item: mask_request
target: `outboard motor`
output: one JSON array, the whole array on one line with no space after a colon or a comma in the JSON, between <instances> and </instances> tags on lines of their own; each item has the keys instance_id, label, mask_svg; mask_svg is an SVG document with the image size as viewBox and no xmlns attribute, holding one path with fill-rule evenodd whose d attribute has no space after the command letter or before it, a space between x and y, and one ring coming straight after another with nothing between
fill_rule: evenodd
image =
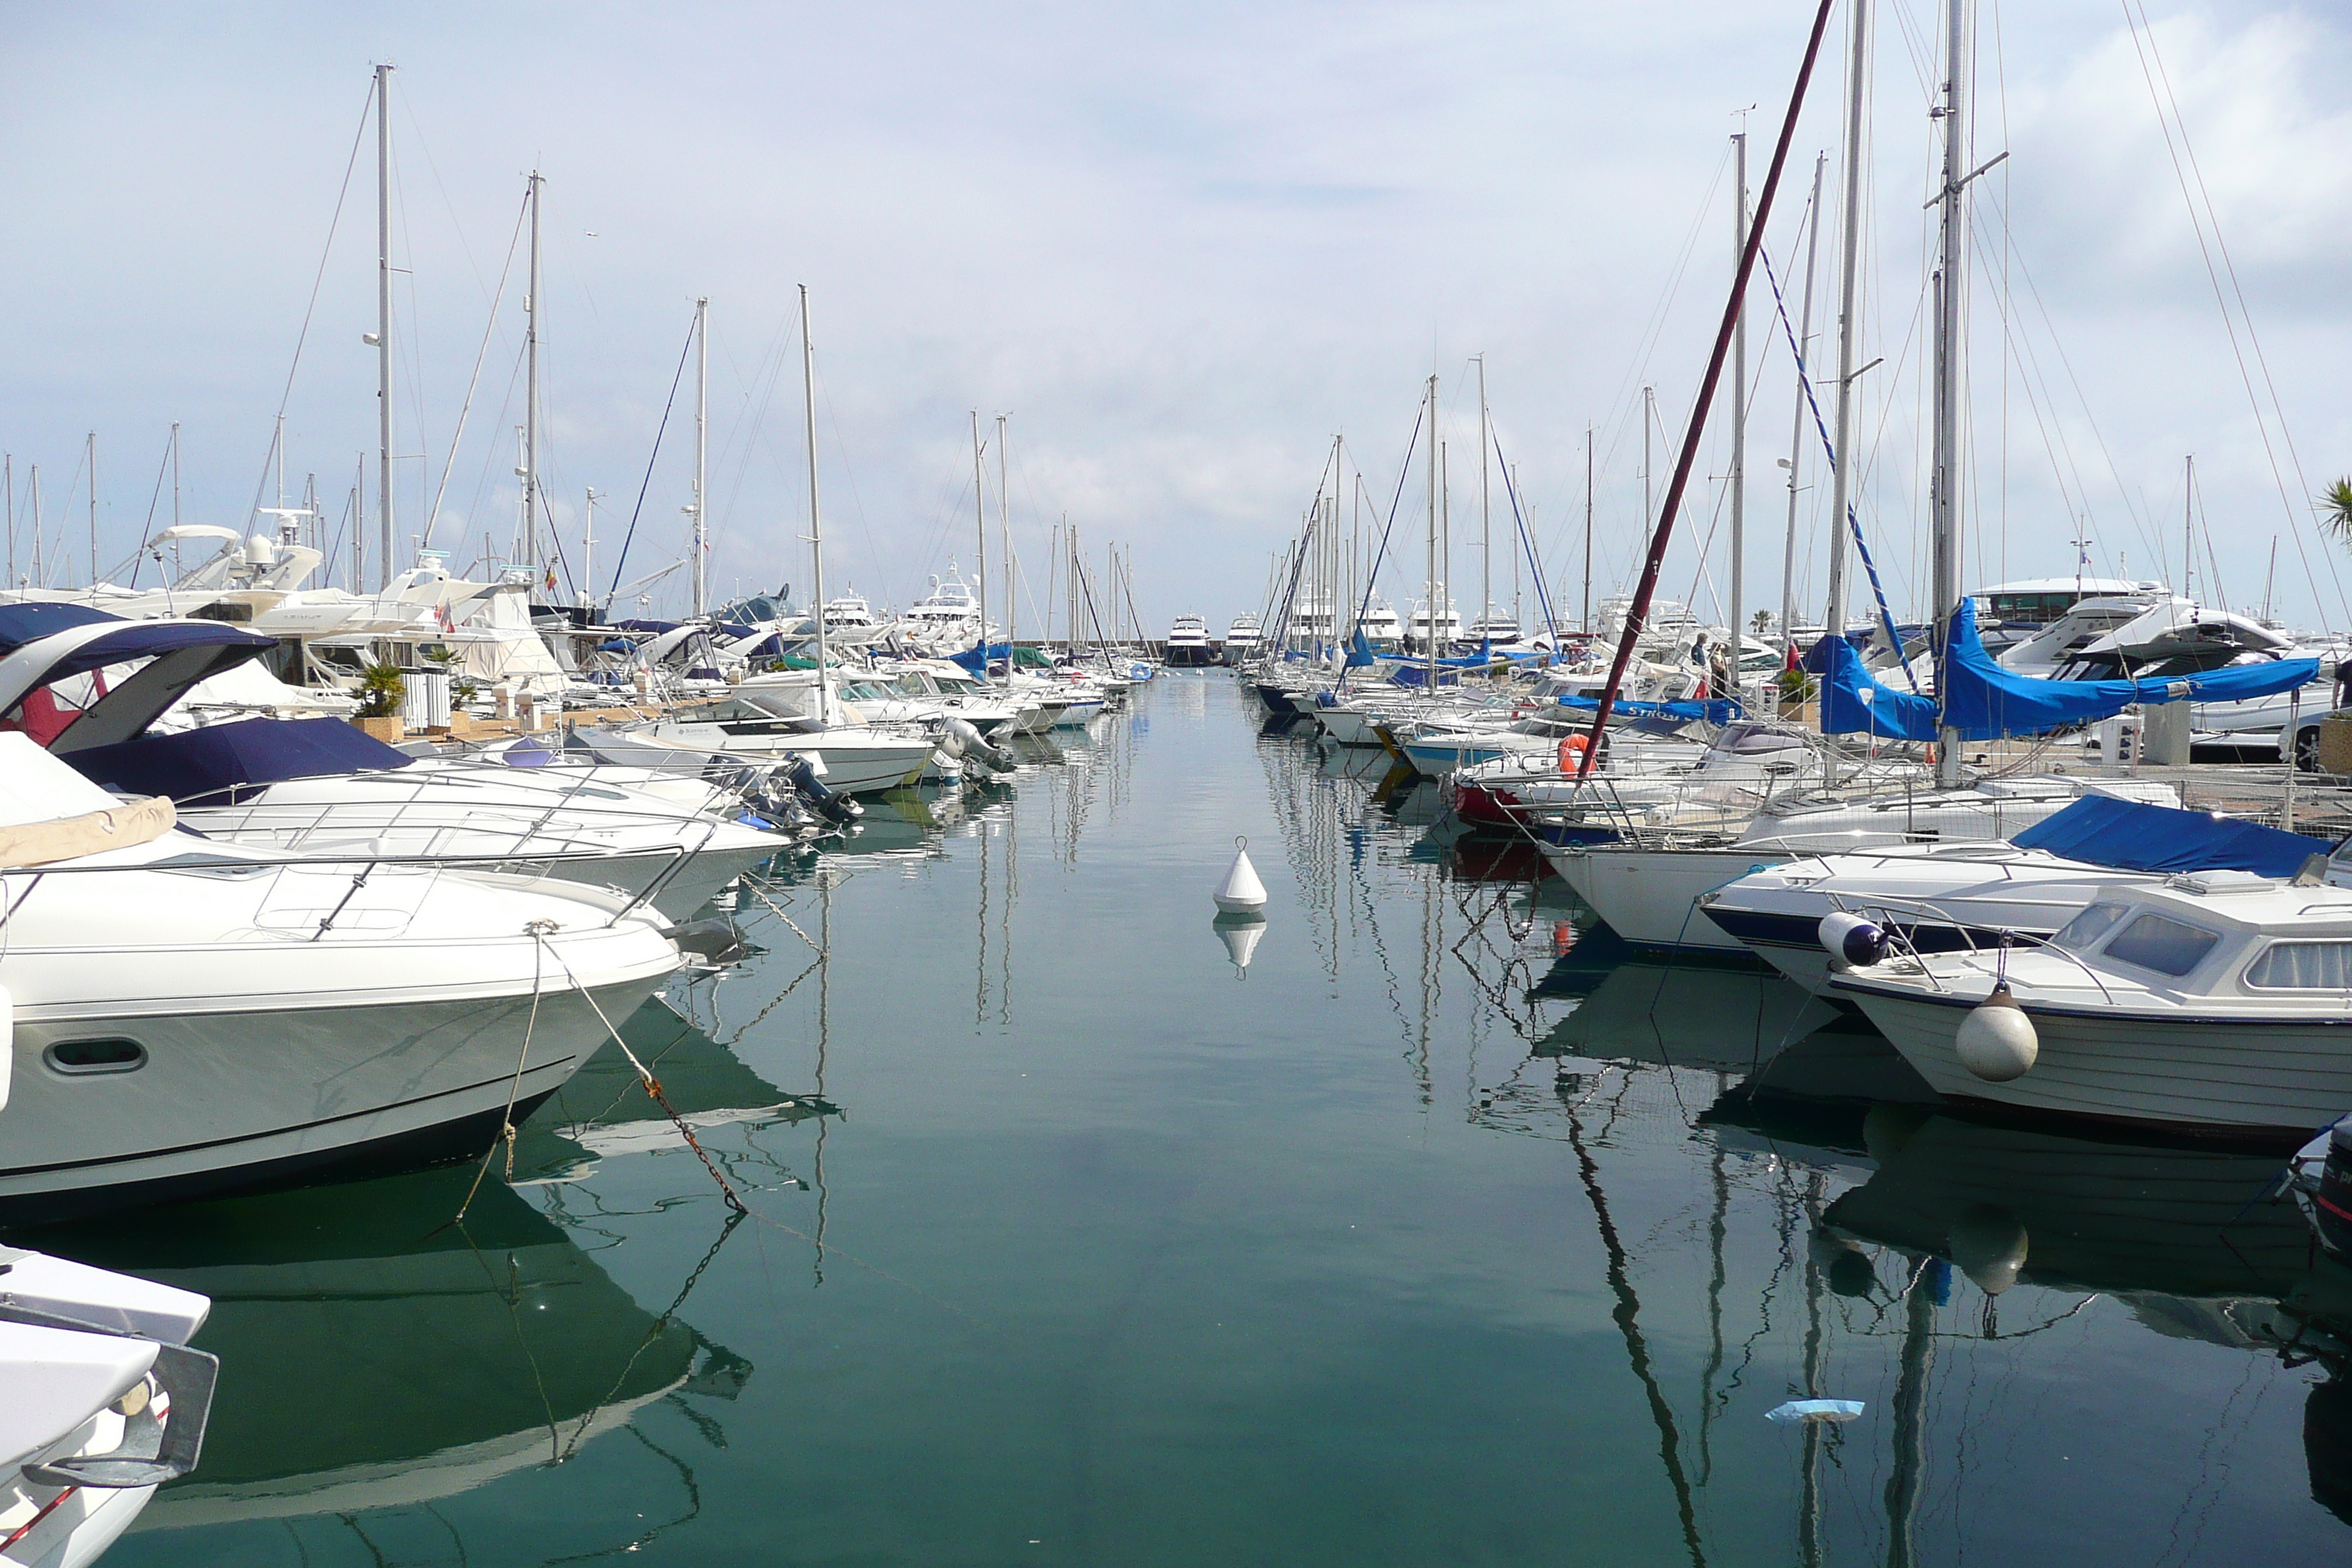
<instances>
[{"instance_id":1,"label":"outboard motor","mask_svg":"<svg viewBox=\"0 0 2352 1568\"><path fill-rule=\"evenodd\" d=\"M971 722L961 718L951 717L945 721L942 745L953 755L976 759L998 772L1013 772L1018 764L1008 752L990 744Z\"/></svg>"},{"instance_id":2,"label":"outboard motor","mask_svg":"<svg viewBox=\"0 0 2352 1568\"><path fill-rule=\"evenodd\" d=\"M742 931L730 918L719 916L675 926L669 934L679 950L700 965L715 968L739 963L756 951Z\"/></svg>"},{"instance_id":3,"label":"outboard motor","mask_svg":"<svg viewBox=\"0 0 2352 1568\"><path fill-rule=\"evenodd\" d=\"M781 770L785 779L819 816L836 825L845 826L861 817L864 810L855 801L828 788L817 775L814 765L806 756L795 756L784 764Z\"/></svg>"}]
</instances>

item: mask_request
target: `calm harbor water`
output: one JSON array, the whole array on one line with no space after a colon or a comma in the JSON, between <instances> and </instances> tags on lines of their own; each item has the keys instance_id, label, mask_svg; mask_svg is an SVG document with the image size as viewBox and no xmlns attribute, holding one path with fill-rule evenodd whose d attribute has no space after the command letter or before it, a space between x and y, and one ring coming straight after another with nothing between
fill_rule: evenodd
<instances>
[{"instance_id":1,"label":"calm harbor water","mask_svg":"<svg viewBox=\"0 0 2352 1568\"><path fill-rule=\"evenodd\" d=\"M457 1226L471 1170L447 1170L136 1215L23 1240L208 1292L224 1377L202 1471L163 1493L108 1561L119 1566L565 1563L1632 1563L2323 1562L2351 1550L2352 1385L2338 1381L2352 1289L2290 1205L2246 1205L2273 1172L2261 1161L2011 1130L1798 1093L1824 1087L1916 1099L1871 1041L1759 976L1622 963L1521 851L1433 831L1433 801L1383 786L1379 761L1271 735L1229 679L1174 675L988 793L877 810L848 847L783 868L737 912L768 951L740 970L679 988L626 1029L753 1214L732 1220L706 1170L609 1055L541 1112ZM1244 835L1273 899L1244 974L1208 897ZM1865 1403L1850 1425L1780 1426L1765 1412L1808 1394ZM1755 1082L1749 1066L1797 1035L1806 1039Z\"/></svg>"}]
</instances>

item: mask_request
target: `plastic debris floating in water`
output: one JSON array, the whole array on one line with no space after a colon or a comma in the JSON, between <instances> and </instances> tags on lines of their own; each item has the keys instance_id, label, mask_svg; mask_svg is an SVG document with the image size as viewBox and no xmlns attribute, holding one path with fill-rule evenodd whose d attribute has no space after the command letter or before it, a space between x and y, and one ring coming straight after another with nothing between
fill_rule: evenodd
<instances>
[{"instance_id":1,"label":"plastic debris floating in water","mask_svg":"<svg viewBox=\"0 0 2352 1568\"><path fill-rule=\"evenodd\" d=\"M1246 853L1246 837L1236 837L1237 852L1223 885L1213 897L1218 910L1226 914L1251 912L1262 910L1267 901L1267 892Z\"/></svg>"},{"instance_id":2,"label":"plastic debris floating in water","mask_svg":"<svg viewBox=\"0 0 2352 1568\"><path fill-rule=\"evenodd\" d=\"M1844 1422L1861 1416L1865 1405L1859 1401L1826 1399L1790 1400L1767 1413L1766 1419L1781 1424L1802 1422Z\"/></svg>"}]
</instances>

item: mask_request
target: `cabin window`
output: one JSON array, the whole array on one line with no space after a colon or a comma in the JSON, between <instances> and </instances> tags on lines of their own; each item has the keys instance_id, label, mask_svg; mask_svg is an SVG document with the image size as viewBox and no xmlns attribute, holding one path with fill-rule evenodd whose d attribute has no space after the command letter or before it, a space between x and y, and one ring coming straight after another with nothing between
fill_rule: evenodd
<instances>
[{"instance_id":1,"label":"cabin window","mask_svg":"<svg viewBox=\"0 0 2352 1568\"><path fill-rule=\"evenodd\" d=\"M2219 942L2219 934L2151 911L2138 916L2107 943L2105 956L2169 976L2184 976L2195 968Z\"/></svg>"},{"instance_id":2,"label":"cabin window","mask_svg":"<svg viewBox=\"0 0 2352 1568\"><path fill-rule=\"evenodd\" d=\"M113 1037L57 1042L44 1051L44 1061L53 1071L70 1076L129 1072L144 1066L149 1057L144 1047L133 1040Z\"/></svg>"},{"instance_id":3,"label":"cabin window","mask_svg":"<svg viewBox=\"0 0 2352 1568\"><path fill-rule=\"evenodd\" d=\"M2292 942L2273 943L2249 966L2244 979L2249 986L2277 989L2340 990L2352 989L2352 942Z\"/></svg>"},{"instance_id":4,"label":"cabin window","mask_svg":"<svg viewBox=\"0 0 2352 1568\"><path fill-rule=\"evenodd\" d=\"M2109 931L2127 911L2129 906L2110 902L2092 904L2068 922L2053 939L2053 944L2074 952L2084 952Z\"/></svg>"}]
</instances>

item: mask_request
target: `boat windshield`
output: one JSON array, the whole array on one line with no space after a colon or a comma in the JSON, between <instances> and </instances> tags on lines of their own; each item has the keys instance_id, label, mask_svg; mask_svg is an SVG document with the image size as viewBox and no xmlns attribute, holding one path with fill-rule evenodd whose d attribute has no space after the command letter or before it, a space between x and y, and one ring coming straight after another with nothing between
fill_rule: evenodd
<instances>
[{"instance_id":1,"label":"boat windshield","mask_svg":"<svg viewBox=\"0 0 2352 1568\"><path fill-rule=\"evenodd\" d=\"M2105 956L2168 976L2184 976L2199 965L2220 940L2218 933L2153 912L2141 913L2106 943Z\"/></svg>"},{"instance_id":2,"label":"boat windshield","mask_svg":"<svg viewBox=\"0 0 2352 1568\"><path fill-rule=\"evenodd\" d=\"M2086 952L2106 934L2127 911L2129 906L2121 903L2103 902L2090 905L2061 929L2052 940L2052 945L2078 953Z\"/></svg>"}]
</instances>

